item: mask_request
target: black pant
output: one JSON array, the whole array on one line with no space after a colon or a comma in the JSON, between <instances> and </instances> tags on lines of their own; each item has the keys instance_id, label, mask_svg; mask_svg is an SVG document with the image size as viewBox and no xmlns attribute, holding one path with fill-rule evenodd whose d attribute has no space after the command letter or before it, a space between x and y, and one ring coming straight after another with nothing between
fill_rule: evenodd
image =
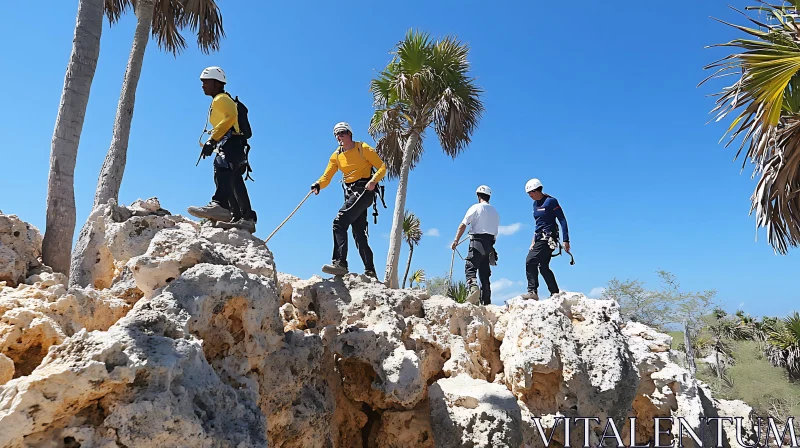
<instances>
[{"instance_id":1,"label":"black pant","mask_svg":"<svg viewBox=\"0 0 800 448\"><path fill-rule=\"evenodd\" d=\"M211 200L230 211L234 220L242 218L257 221L256 215L252 208L243 176L247 168L244 151L244 140L232 138L226 142L220 153L214 159L214 181L217 188Z\"/></svg>"},{"instance_id":2,"label":"black pant","mask_svg":"<svg viewBox=\"0 0 800 448\"><path fill-rule=\"evenodd\" d=\"M549 291L552 294L558 293L559 289L554 274L549 266L552 256L552 249L549 247L547 239L536 241L533 247L529 252L526 259L526 273L529 292L538 292L539 282L538 276L540 271L546 283Z\"/></svg>"},{"instance_id":3,"label":"black pant","mask_svg":"<svg viewBox=\"0 0 800 448\"><path fill-rule=\"evenodd\" d=\"M366 271L374 271L373 253L368 243L368 208L374 203L375 191L365 190L366 185L370 179L363 179L350 184L346 184L345 193L345 202L333 222L333 236L334 242L332 260L340 263L342 267L347 267L348 240L347 231L348 227L352 226L352 234Z\"/></svg>"},{"instance_id":4,"label":"black pant","mask_svg":"<svg viewBox=\"0 0 800 448\"><path fill-rule=\"evenodd\" d=\"M476 276L480 278L481 300L482 305L490 305L491 301L490 277L491 273L490 264L490 254L493 252L494 236L486 234L472 236L467 256L465 260L465 271L467 282L472 285L476 280Z\"/></svg>"}]
</instances>

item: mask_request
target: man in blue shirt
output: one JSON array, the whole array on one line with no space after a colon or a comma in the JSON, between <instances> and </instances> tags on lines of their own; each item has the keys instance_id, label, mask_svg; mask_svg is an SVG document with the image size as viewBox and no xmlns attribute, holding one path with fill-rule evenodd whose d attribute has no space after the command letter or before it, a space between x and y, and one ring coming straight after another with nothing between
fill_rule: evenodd
<instances>
[{"instance_id":1,"label":"man in blue shirt","mask_svg":"<svg viewBox=\"0 0 800 448\"><path fill-rule=\"evenodd\" d=\"M526 184L525 188L526 192L534 202L533 210L536 226L529 252L526 259L526 273L528 285L528 292L521 297L538 301L539 271L543 277L551 295L558 293L559 289L554 274L549 266L553 250L558 247L559 237L559 231L556 222L557 219L563 232L563 246L566 252L570 253L569 233L566 219L563 211L557 200L553 197L543 193L542 183L537 179L530 179Z\"/></svg>"}]
</instances>

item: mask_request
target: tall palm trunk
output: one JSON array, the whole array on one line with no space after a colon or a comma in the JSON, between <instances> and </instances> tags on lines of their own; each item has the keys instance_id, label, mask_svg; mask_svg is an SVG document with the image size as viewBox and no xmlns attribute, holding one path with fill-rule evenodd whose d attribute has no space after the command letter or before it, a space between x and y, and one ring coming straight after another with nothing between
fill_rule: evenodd
<instances>
[{"instance_id":1,"label":"tall palm trunk","mask_svg":"<svg viewBox=\"0 0 800 448\"><path fill-rule=\"evenodd\" d=\"M402 285L402 289L405 289L405 287L408 275L413 254L413 244L409 243L410 250L406 268L405 270L404 279Z\"/></svg>"},{"instance_id":2,"label":"tall palm trunk","mask_svg":"<svg viewBox=\"0 0 800 448\"><path fill-rule=\"evenodd\" d=\"M405 207L408 180L412 158L412 148L415 148L421 136L417 132L412 132L405 144L398 185L389 247L387 258L384 282L391 288L397 289L399 285L398 278L398 272L400 252L402 237L402 226Z\"/></svg>"},{"instance_id":3,"label":"tall palm trunk","mask_svg":"<svg viewBox=\"0 0 800 448\"><path fill-rule=\"evenodd\" d=\"M117 201L126 161L127 150L136 92L154 15L154 0L138 0L136 6L137 24L116 114L111 145L104 161L98 181L93 209L80 232L79 239L71 258L71 273L69 279L69 286L88 286L92 284L95 272L95 264L89 261L96 256L90 241L94 234L92 230L97 218L95 210L98 206L106 204L112 198Z\"/></svg>"},{"instance_id":4,"label":"tall palm trunk","mask_svg":"<svg viewBox=\"0 0 800 448\"><path fill-rule=\"evenodd\" d=\"M143 64L143 60L151 29L154 12L154 0L138 0L136 4L137 25L126 71L116 114L111 145L105 159L99 176L94 203L94 207L104 204L111 198L117 201L125 167L132 119L134 110L135 96Z\"/></svg>"},{"instance_id":5,"label":"tall palm trunk","mask_svg":"<svg viewBox=\"0 0 800 448\"><path fill-rule=\"evenodd\" d=\"M100 42L103 26L104 0L80 0L79 3L71 55L68 64L58 113L52 138L46 209L46 226L43 244L43 262L58 272L69 274L70 255L76 220L76 214L74 192L74 172L81 133L91 87L99 56Z\"/></svg>"}]
</instances>

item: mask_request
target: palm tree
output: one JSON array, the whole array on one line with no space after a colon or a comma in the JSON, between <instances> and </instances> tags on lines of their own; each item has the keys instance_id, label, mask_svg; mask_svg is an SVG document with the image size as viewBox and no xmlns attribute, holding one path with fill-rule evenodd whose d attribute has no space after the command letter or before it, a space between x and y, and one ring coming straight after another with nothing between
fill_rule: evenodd
<instances>
[{"instance_id":1,"label":"palm tree","mask_svg":"<svg viewBox=\"0 0 800 448\"><path fill-rule=\"evenodd\" d=\"M376 148L386 163L389 175L399 179L386 267L385 282L392 288L398 288L398 270L404 213L409 172L420 160L423 150L423 133L432 124L444 152L454 158L463 151L470 142L484 108L480 98L482 91L468 75L469 64L467 58L469 47L450 35L434 42L427 33L410 31L403 41L399 43L389 64L370 84L376 108L370 124L369 132L377 142Z\"/></svg>"},{"instance_id":2,"label":"palm tree","mask_svg":"<svg viewBox=\"0 0 800 448\"><path fill-rule=\"evenodd\" d=\"M99 56L100 42L103 26L104 0L79 0L78 10L71 54L66 71L59 109L52 138L46 207L46 225L42 251L43 262L58 272L69 273L70 254L76 219L74 188L74 172L81 133L91 87Z\"/></svg>"},{"instance_id":3,"label":"palm tree","mask_svg":"<svg viewBox=\"0 0 800 448\"><path fill-rule=\"evenodd\" d=\"M220 40L224 35L220 12L214 0L113 0L120 3L123 11L130 5L134 8L137 18L137 24L116 114L111 144L99 176L94 203L94 207L104 204L110 199L117 200L126 162L127 151L136 93L144 56L150 33L154 35L160 48L172 53L176 56L186 47L186 41L179 31L188 27L197 34L197 44L204 53L218 50Z\"/></svg>"},{"instance_id":4,"label":"palm tree","mask_svg":"<svg viewBox=\"0 0 800 448\"><path fill-rule=\"evenodd\" d=\"M418 269L412 273L409 279L410 286L413 290L415 282L418 289L426 281L424 269Z\"/></svg>"},{"instance_id":5,"label":"palm tree","mask_svg":"<svg viewBox=\"0 0 800 448\"><path fill-rule=\"evenodd\" d=\"M106 0L117 4L117 14L122 14L130 5L134 8L137 18L137 24L116 114L111 145L105 159L99 176L93 208L105 204L111 199L117 201L126 162L128 144L134 108L136 90L141 72L144 55L150 33L154 35L160 48L172 53L176 56L186 47L186 41L179 31L187 27L197 32L197 44L204 53L219 50L219 40L224 36L221 14L214 0L177 1L173 0ZM92 283L93 263L83 263L86 259L93 255L86 252L90 247L87 240L93 235L89 230L92 224L90 215L80 233L79 240L71 261L70 285L86 286ZM89 269L77 268L85 265Z\"/></svg>"},{"instance_id":6,"label":"palm tree","mask_svg":"<svg viewBox=\"0 0 800 448\"><path fill-rule=\"evenodd\" d=\"M421 230L421 226L420 219L413 213L406 211L402 224L403 239L406 241L409 246L409 255L403 281L402 287L404 290L408 275L413 254L414 246L418 245L421 239L423 234Z\"/></svg>"},{"instance_id":7,"label":"palm tree","mask_svg":"<svg viewBox=\"0 0 800 448\"><path fill-rule=\"evenodd\" d=\"M741 136L741 145L736 157L747 147L746 157L755 165L754 174L761 175L752 197L751 212L755 211L757 226L766 228L768 241L777 253L786 254L789 246L796 247L800 241L800 31L797 25L800 14L800 0L790 0L777 7L759 1L760 5L747 8L765 16L766 22L748 18L757 27L751 28L723 22L753 37L733 40L716 46L735 48L739 51L709 65L705 69L715 69L715 73L705 80L735 75L737 80L717 94L716 107L712 110L718 121L735 112L738 114L726 132L731 134L727 146Z\"/></svg>"},{"instance_id":8,"label":"palm tree","mask_svg":"<svg viewBox=\"0 0 800 448\"><path fill-rule=\"evenodd\" d=\"M782 320L774 320L768 327L766 331L768 345L766 351L767 356L771 363L776 366L785 368L792 377L796 378L800 377L800 314L794 312L791 316L787 317Z\"/></svg>"}]
</instances>

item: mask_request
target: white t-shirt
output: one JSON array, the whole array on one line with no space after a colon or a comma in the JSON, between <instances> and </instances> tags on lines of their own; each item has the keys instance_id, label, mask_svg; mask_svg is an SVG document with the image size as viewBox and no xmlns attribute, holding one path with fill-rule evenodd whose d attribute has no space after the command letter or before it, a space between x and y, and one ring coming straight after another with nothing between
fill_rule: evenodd
<instances>
[{"instance_id":1,"label":"white t-shirt","mask_svg":"<svg viewBox=\"0 0 800 448\"><path fill-rule=\"evenodd\" d=\"M497 237L499 224L499 215L494 207L490 204L481 202L473 205L469 208L461 224L472 226L471 227L468 234L489 234Z\"/></svg>"}]
</instances>

